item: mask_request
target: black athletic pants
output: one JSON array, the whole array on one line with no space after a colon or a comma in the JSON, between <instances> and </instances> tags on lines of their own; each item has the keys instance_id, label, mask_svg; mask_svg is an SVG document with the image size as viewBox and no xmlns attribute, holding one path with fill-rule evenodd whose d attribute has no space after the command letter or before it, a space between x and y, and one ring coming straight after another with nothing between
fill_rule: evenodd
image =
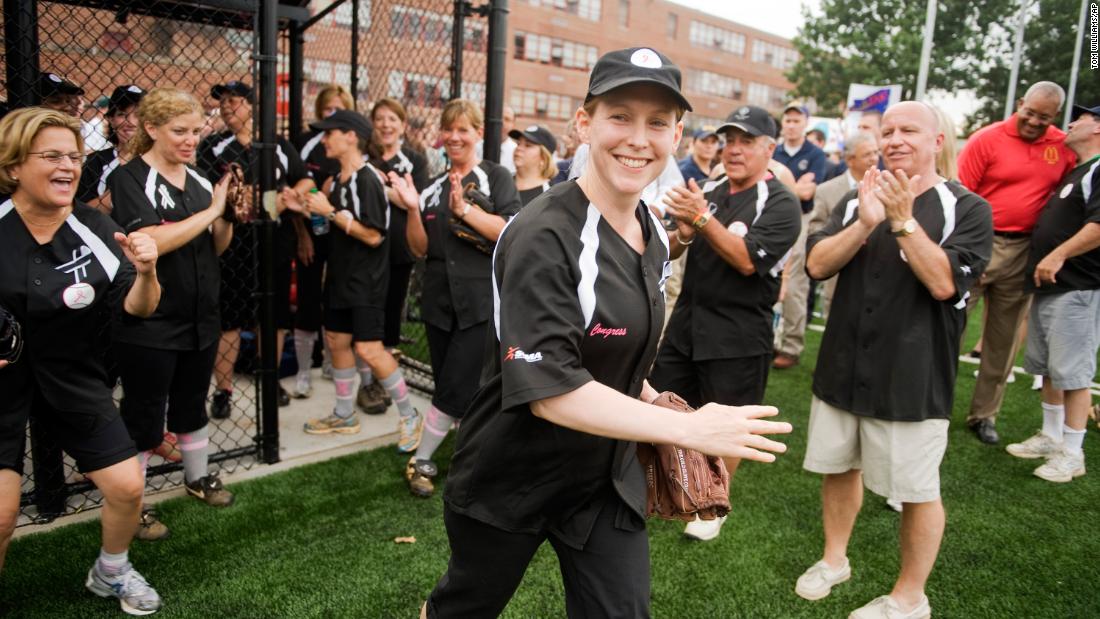
<instances>
[{"instance_id":1,"label":"black athletic pants","mask_svg":"<svg viewBox=\"0 0 1100 619\"><path fill-rule=\"evenodd\" d=\"M454 618L473 619L498 617L513 595L537 549L548 539L557 554L565 591L567 616L572 619L603 618L643 619L649 617L650 587L649 549L647 533L644 528L630 531L615 527L616 512L622 502L615 495L605 502L582 551L567 545L548 532L535 534L511 533L445 508L444 517L452 554L446 571L427 600L427 617L434 619Z\"/></svg>"}]
</instances>

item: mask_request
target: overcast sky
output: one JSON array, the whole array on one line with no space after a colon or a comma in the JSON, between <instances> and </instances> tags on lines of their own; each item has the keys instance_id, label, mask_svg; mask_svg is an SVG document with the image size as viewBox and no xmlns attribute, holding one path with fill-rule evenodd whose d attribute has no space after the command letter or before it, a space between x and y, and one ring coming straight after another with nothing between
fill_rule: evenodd
<instances>
[{"instance_id":1,"label":"overcast sky","mask_svg":"<svg viewBox=\"0 0 1100 619\"><path fill-rule=\"evenodd\" d=\"M801 9L805 3L815 10L819 5L819 0L669 0L675 3L680 4L761 30L788 38L793 38L802 22Z\"/></svg>"}]
</instances>

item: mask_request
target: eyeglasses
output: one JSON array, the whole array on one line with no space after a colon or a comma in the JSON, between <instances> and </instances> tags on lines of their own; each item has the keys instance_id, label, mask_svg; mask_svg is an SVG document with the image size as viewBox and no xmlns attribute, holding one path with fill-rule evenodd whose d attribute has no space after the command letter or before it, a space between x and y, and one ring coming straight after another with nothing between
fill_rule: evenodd
<instances>
[{"instance_id":1,"label":"eyeglasses","mask_svg":"<svg viewBox=\"0 0 1100 619\"><path fill-rule=\"evenodd\" d=\"M40 152L29 152L28 155L36 155L48 162L54 165L60 165L63 159L67 158L76 166L81 166L87 156L79 152L63 153L56 151L44 151Z\"/></svg>"}]
</instances>

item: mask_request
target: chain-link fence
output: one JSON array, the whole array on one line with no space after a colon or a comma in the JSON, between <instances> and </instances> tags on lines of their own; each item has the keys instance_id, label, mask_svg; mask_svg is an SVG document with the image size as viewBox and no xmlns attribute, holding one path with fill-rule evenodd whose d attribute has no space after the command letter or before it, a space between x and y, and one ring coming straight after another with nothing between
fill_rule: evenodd
<instances>
[{"instance_id":1,"label":"chain-link fence","mask_svg":"<svg viewBox=\"0 0 1100 619\"><path fill-rule=\"evenodd\" d=\"M116 116L108 113L108 101L116 87L133 85L144 90L168 84L194 93L206 110L206 128L196 167L210 178L219 178L236 142L259 138L259 117L265 106L276 106L278 133L293 141L313 118L316 95L323 87L338 83L353 93L357 109L366 114L375 100L386 96L400 101L408 110L406 144L424 153L438 147L438 117L444 102L460 94L484 105L488 45L486 12L467 2L447 0L347 0L280 3L278 8L279 32L275 97L258 92L251 110L258 122L244 126L228 120L210 88L236 80L255 86L259 82L255 50L260 27L255 11L261 3L205 0L194 2L92 0L80 3L4 0L4 43L0 58L5 77L0 94L10 107L43 103L81 116L89 150L104 150L98 165L112 164ZM278 441L277 428L260 428L278 416L261 414L259 343L259 285L267 277L288 290L291 314L295 306L294 266L274 242L275 265L260 260L263 222L236 225L233 245L221 258L221 317L223 330L209 392L211 465L224 474L255 466L262 458L264 437ZM26 464L22 488L20 525L100 505L101 496L54 442L50 429L32 419L28 432ZM433 389L427 346L418 310L420 264L412 272L402 328L402 360L410 385L428 393ZM169 437L151 460L147 480L149 492L183 484L178 451ZM82 96L42 91L44 80L51 74L82 89ZM251 183L258 157L245 148L236 156ZM279 375L295 372L294 346L286 341ZM83 200L94 202L106 189L103 181ZM279 306L271 320L282 323ZM115 384L116 401L122 397L121 385ZM276 304L288 302L276 291ZM111 334L101 334L106 348ZM255 184L252 199L260 203Z\"/></svg>"},{"instance_id":2,"label":"chain-link fence","mask_svg":"<svg viewBox=\"0 0 1100 619\"><path fill-rule=\"evenodd\" d=\"M347 0L322 7L313 4L316 16L299 31L288 29L279 70L293 94L295 76L300 76L302 99L300 109L305 111L299 127L315 119L314 103L320 90L334 83L345 87L352 93L358 111L369 115L372 103L382 98L396 99L407 111L405 144L423 154L438 146L439 113L446 102L458 95L485 104L488 37L487 19L469 3L450 0ZM418 311L420 263L412 270L402 326L401 361L409 385L429 394L434 389L426 339ZM295 54L296 36L300 36L301 54ZM288 127L293 135L296 119L288 118ZM300 72L292 65L297 57L302 58ZM454 12L459 11L457 29ZM442 170L431 169L432 176Z\"/></svg>"}]
</instances>

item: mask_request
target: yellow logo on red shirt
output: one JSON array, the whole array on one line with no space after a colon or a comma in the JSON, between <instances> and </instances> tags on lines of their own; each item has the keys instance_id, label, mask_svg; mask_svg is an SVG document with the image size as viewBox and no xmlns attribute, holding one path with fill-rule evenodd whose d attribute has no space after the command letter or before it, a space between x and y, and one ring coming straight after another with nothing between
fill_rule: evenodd
<instances>
[{"instance_id":1,"label":"yellow logo on red shirt","mask_svg":"<svg viewBox=\"0 0 1100 619\"><path fill-rule=\"evenodd\" d=\"M1055 146L1049 146L1045 148L1043 156L1044 160L1049 164L1053 165L1058 163L1060 156L1058 150Z\"/></svg>"}]
</instances>

